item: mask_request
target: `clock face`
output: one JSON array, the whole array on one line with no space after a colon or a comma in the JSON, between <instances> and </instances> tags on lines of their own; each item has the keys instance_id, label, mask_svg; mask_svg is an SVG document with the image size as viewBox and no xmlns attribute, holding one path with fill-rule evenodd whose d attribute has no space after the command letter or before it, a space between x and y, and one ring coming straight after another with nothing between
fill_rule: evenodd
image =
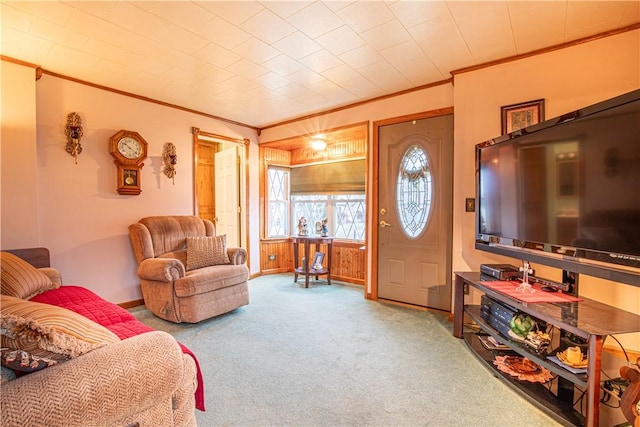
<instances>
[{"instance_id":1,"label":"clock face","mask_svg":"<svg viewBox=\"0 0 640 427\"><path fill-rule=\"evenodd\" d=\"M131 137L125 136L118 141L117 148L119 153L124 157L128 159L135 159L139 157L142 152L142 148L140 142L135 139Z\"/></svg>"}]
</instances>

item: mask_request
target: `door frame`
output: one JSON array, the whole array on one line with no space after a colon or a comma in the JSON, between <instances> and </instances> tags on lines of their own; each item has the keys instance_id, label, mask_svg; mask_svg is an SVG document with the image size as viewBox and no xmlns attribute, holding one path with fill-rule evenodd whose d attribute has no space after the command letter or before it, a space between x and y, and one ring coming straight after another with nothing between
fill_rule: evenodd
<instances>
[{"instance_id":1,"label":"door frame","mask_svg":"<svg viewBox=\"0 0 640 427\"><path fill-rule=\"evenodd\" d=\"M378 165L380 153L379 138L379 128L383 126L417 120L453 114L455 109L452 107L443 108L386 119L375 121L373 123L373 130L371 150L371 171L368 182L371 183L367 206L371 206L368 210L369 214L368 223L370 227L368 235L367 247L368 251L367 258L368 265L366 271L369 279L365 294L365 298L373 300L378 300L378 271L377 267L379 235L378 221L379 201L378 195L379 187L379 170Z\"/></svg>"},{"instance_id":2,"label":"door frame","mask_svg":"<svg viewBox=\"0 0 640 427\"><path fill-rule=\"evenodd\" d=\"M247 255L247 265L250 265L250 243L247 232L249 224L249 202L250 198L249 187L249 156L250 140L247 138L235 138L203 131L196 127L191 127L192 137L193 177L192 181L193 185L193 214L198 216L198 198L196 180L197 167L196 146L197 142L207 142L223 144L233 144L241 147L244 146L244 152L243 154L244 160L240 165L240 173L244 180L244 188L240 188L241 192L240 202L244 215L244 221L241 220L240 246L246 249ZM242 181L238 184L242 187Z\"/></svg>"}]
</instances>

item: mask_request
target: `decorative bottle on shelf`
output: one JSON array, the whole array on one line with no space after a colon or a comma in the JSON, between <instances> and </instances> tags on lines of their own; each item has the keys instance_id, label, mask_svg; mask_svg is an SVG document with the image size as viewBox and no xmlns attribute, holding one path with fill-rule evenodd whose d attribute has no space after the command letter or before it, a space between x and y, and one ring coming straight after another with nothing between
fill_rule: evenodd
<instances>
[{"instance_id":1,"label":"decorative bottle on shelf","mask_svg":"<svg viewBox=\"0 0 640 427\"><path fill-rule=\"evenodd\" d=\"M529 282L529 274L533 272L528 262L529 261L523 261L523 266L518 269L523 272L522 283L515 290L525 293L534 293L535 291Z\"/></svg>"}]
</instances>

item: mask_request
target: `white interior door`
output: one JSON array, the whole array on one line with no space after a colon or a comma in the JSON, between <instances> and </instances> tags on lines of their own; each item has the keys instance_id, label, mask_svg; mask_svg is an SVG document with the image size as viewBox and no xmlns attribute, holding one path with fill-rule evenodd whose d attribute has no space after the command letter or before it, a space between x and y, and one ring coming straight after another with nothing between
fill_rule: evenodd
<instances>
[{"instance_id":1,"label":"white interior door","mask_svg":"<svg viewBox=\"0 0 640 427\"><path fill-rule=\"evenodd\" d=\"M216 235L227 234L227 247L240 247L240 217L241 213L240 198L240 159L238 151L238 147L234 146L215 153L215 193Z\"/></svg>"},{"instance_id":2,"label":"white interior door","mask_svg":"<svg viewBox=\"0 0 640 427\"><path fill-rule=\"evenodd\" d=\"M378 231L378 297L438 309L449 310L451 302L451 248L453 125L453 115L447 115L382 126L379 129L379 209L377 213Z\"/></svg>"}]
</instances>

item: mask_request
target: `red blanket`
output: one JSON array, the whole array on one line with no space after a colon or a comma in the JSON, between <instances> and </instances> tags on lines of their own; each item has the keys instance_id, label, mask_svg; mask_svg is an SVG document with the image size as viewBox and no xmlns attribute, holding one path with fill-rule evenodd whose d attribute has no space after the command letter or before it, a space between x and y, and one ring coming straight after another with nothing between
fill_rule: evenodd
<instances>
[{"instance_id":1,"label":"red blanket","mask_svg":"<svg viewBox=\"0 0 640 427\"><path fill-rule=\"evenodd\" d=\"M65 308L75 312L107 328L123 340L127 338L147 332L154 331L154 329L137 320L131 313L119 306L103 299L91 291L83 287L66 285L57 289L48 291L33 297L32 301L49 304ZM195 400L196 408L205 411L203 378L197 357L187 347L179 343L184 353L190 355L196 363L198 384L195 394Z\"/></svg>"}]
</instances>

